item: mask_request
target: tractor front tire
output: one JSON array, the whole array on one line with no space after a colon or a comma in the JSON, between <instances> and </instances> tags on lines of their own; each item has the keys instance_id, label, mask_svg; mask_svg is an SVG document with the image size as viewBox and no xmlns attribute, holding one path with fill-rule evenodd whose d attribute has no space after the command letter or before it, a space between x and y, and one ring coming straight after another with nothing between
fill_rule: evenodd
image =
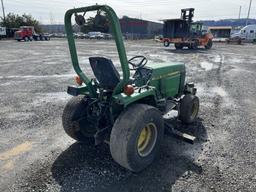
<instances>
[{"instance_id":1,"label":"tractor front tire","mask_svg":"<svg viewBox=\"0 0 256 192\"><path fill-rule=\"evenodd\" d=\"M193 123L197 117L199 109L199 98L196 96L192 94L187 94L181 99L179 113L179 118L183 123L188 124Z\"/></svg>"},{"instance_id":2,"label":"tractor front tire","mask_svg":"<svg viewBox=\"0 0 256 192\"><path fill-rule=\"evenodd\" d=\"M212 40L210 38L205 46L206 49L211 49L213 44Z\"/></svg>"},{"instance_id":3,"label":"tractor front tire","mask_svg":"<svg viewBox=\"0 0 256 192\"><path fill-rule=\"evenodd\" d=\"M122 112L116 120L112 129L110 139L110 150L113 158L117 163L126 168L134 172L138 172L142 170L151 164L159 152L160 145L163 138L164 132L164 122L160 111L154 107L144 104L133 104L127 108L124 112Z\"/></svg>"},{"instance_id":4,"label":"tractor front tire","mask_svg":"<svg viewBox=\"0 0 256 192\"><path fill-rule=\"evenodd\" d=\"M77 96L70 99L70 100L65 107L63 113L62 118L62 122L64 130L70 137L80 142L88 144L93 144L95 140L94 139L94 133L87 130L86 131L87 125L87 124L82 122L78 122L81 118L86 117L87 109L87 103L83 96ZM85 132L88 131L88 133Z\"/></svg>"}]
</instances>

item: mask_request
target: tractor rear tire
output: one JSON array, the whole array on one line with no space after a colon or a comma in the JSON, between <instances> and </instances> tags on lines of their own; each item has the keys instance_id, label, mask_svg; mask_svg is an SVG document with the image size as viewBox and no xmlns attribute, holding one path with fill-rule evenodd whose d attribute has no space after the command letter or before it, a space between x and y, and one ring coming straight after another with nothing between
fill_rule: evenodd
<instances>
[{"instance_id":1,"label":"tractor rear tire","mask_svg":"<svg viewBox=\"0 0 256 192\"><path fill-rule=\"evenodd\" d=\"M144 104L133 104L127 108L124 112L122 112L116 120L112 129L110 139L110 150L113 158L117 163L126 168L134 172L138 172L150 165L158 154L161 143L164 133L164 122L160 111L154 107Z\"/></svg>"},{"instance_id":2,"label":"tractor rear tire","mask_svg":"<svg viewBox=\"0 0 256 192\"><path fill-rule=\"evenodd\" d=\"M179 50L183 49L183 45L180 43L175 43L174 45L177 50Z\"/></svg>"},{"instance_id":3,"label":"tractor rear tire","mask_svg":"<svg viewBox=\"0 0 256 192\"><path fill-rule=\"evenodd\" d=\"M205 45L206 50L207 49L211 49L213 44L212 40L210 38L207 43L207 45Z\"/></svg>"},{"instance_id":4,"label":"tractor rear tire","mask_svg":"<svg viewBox=\"0 0 256 192\"><path fill-rule=\"evenodd\" d=\"M199 109L199 98L196 96L192 94L187 94L181 99L179 113L179 118L183 123L188 124L193 123L197 117Z\"/></svg>"},{"instance_id":5,"label":"tractor rear tire","mask_svg":"<svg viewBox=\"0 0 256 192\"><path fill-rule=\"evenodd\" d=\"M170 43L170 42L166 40L163 42L164 46L165 47L169 47Z\"/></svg>"},{"instance_id":6,"label":"tractor rear tire","mask_svg":"<svg viewBox=\"0 0 256 192\"><path fill-rule=\"evenodd\" d=\"M79 123L76 121L86 116L87 110L87 103L83 96L77 96L70 99L70 100L65 107L63 113L62 118L62 122L64 130L70 137L78 141L89 144L94 144L94 134L91 130L90 133L86 128L86 123ZM86 131L87 131L89 132L85 134Z\"/></svg>"}]
</instances>

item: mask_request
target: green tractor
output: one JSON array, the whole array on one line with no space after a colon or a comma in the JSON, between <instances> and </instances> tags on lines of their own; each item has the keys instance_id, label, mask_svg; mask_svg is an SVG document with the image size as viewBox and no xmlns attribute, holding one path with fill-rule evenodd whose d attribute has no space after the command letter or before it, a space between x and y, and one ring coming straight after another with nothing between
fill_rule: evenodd
<instances>
[{"instance_id":1,"label":"green tractor","mask_svg":"<svg viewBox=\"0 0 256 192\"><path fill-rule=\"evenodd\" d=\"M68 86L67 93L74 96L67 104L64 110L62 119L65 132L74 139L87 145L97 145L104 142L109 144L111 154L114 160L122 166L134 172L138 172L150 165L157 155L164 135L164 130L171 126L165 126L165 122L163 115L172 110L177 110L180 121L187 124L191 123L197 118L199 107L199 100L196 95L196 89L193 84L185 84L185 66L181 63L159 63L147 64L147 59L143 56L139 55L128 60L126 54L118 17L111 7L104 5L94 5L94 6L72 9L68 10L65 15L65 26L72 62L74 69L77 74L76 81L79 86ZM104 12L109 22L116 45L120 61L122 72L122 78L113 64L111 60L103 57L90 57L89 60L95 78L89 79L80 68L74 39L73 37L71 19L74 14L77 25L81 25L85 24L85 20L84 15L90 11L97 11L96 20L100 12Z\"/></svg>"}]
</instances>

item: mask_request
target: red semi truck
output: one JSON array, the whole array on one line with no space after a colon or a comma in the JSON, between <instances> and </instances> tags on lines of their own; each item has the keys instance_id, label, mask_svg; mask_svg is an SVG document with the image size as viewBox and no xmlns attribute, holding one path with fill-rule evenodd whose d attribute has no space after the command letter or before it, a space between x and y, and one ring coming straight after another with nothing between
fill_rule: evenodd
<instances>
[{"instance_id":1,"label":"red semi truck","mask_svg":"<svg viewBox=\"0 0 256 192\"><path fill-rule=\"evenodd\" d=\"M41 41L46 40L48 40L46 41L50 40L50 37L47 35L39 34L38 35L35 31L33 26L21 26L18 31L15 32L14 36L15 40L19 41L23 40L24 41L30 41L34 40L36 41L43 40Z\"/></svg>"}]
</instances>

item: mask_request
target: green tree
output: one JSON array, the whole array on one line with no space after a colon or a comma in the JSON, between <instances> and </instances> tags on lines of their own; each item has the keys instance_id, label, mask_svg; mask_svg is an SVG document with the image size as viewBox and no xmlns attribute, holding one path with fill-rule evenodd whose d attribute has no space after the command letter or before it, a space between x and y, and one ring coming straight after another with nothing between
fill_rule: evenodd
<instances>
[{"instance_id":1,"label":"green tree","mask_svg":"<svg viewBox=\"0 0 256 192\"><path fill-rule=\"evenodd\" d=\"M0 19L0 25L9 28L19 28L21 26L34 26L36 32L40 33L41 31L41 29L39 25L39 21L38 21L35 19L30 15L24 14L20 16L20 15L12 13L8 13L5 19L5 21L1 16Z\"/></svg>"}]
</instances>

